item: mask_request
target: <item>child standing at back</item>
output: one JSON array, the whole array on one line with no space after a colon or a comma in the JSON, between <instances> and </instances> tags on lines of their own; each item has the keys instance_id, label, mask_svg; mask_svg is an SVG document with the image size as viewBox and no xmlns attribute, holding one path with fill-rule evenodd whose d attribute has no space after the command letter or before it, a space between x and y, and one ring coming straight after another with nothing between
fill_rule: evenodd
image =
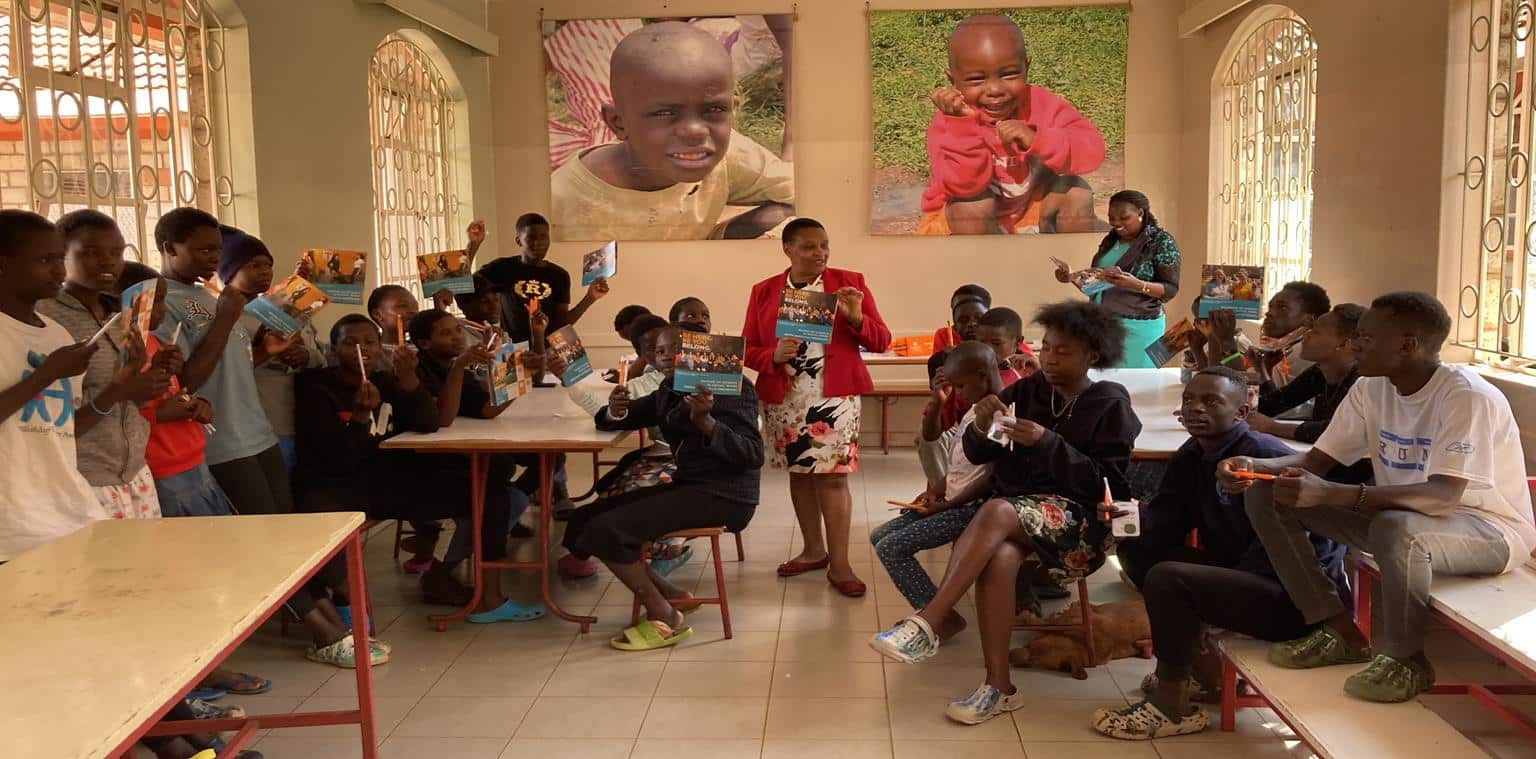
<instances>
[{"instance_id":1,"label":"child standing at back","mask_svg":"<svg viewBox=\"0 0 1536 759\"><path fill-rule=\"evenodd\" d=\"M255 367L256 386L261 404L278 439L287 469L292 472L295 462L295 398L294 381L298 372L310 368L318 368L326 365L326 357L319 346L315 328L311 321L305 320L299 332L290 339L279 341L273 346L281 350ZM255 299L265 293L273 283L275 258L258 238L246 236L247 244L226 247L221 250L218 274L221 282L238 289L249 299ZM308 278L314 276L306 257L301 257L294 274ZM242 317L242 326L251 334L259 331L260 323L255 317L248 315Z\"/></svg>"},{"instance_id":2,"label":"child standing at back","mask_svg":"<svg viewBox=\"0 0 1536 759\"><path fill-rule=\"evenodd\" d=\"M145 455L160 503L163 517L227 515L233 513L228 499L214 478L206 463L206 427L214 422L214 409L209 401L183 392L179 380L172 374L169 387L163 395L142 406L138 411L149 422L149 437ZM157 280L159 284L149 324L150 332L145 339L146 353L152 360L163 351L174 351L174 347L164 348L154 332L163 323L166 311L165 301L168 289L163 279L145 266L126 273L118 282L118 289L123 290L145 281Z\"/></svg>"},{"instance_id":3,"label":"child standing at back","mask_svg":"<svg viewBox=\"0 0 1536 759\"><path fill-rule=\"evenodd\" d=\"M294 509L286 466L276 436L259 401L254 372L255 365L268 359L263 341L239 324L248 298L235 287L224 287L216 297L201 282L216 274L222 247L252 245L251 237L236 229L222 230L215 217L194 208L178 208L166 214L156 225L155 238L166 264L167 317L156 333L167 347L176 334L175 344L188 356L179 377L184 392L199 392L210 400L220 416L217 431L207 440L206 463L238 514L290 513Z\"/></svg>"},{"instance_id":4,"label":"child standing at back","mask_svg":"<svg viewBox=\"0 0 1536 759\"><path fill-rule=\"evenodd\" d=\"M170 370L180 368L180 355L174 351L161 352L153 362L147 361L143 339L137 332L127 332L121 316L100 339L101 349L93 356L80 386L86 403L75 415L76 450L79 469L108 513L117 518L160 517L161 511L152 475L144 460L150 427L137 408L161 396L169 387ZM126 243L114 220L98 211L80 210L64 215L57 226L65 242L67 279L60 293L37 304L38 311L62 325L77 340L88 340L120 312L120 299L114 288L123 267Z\"/></svg>"},{"instance_id":5,"label":"child standing at back","mask_svg":"<svg viewBox=\"0 0 1536 759\"><path fill-rule=\"evenodd\" d=\"M37 302L59 295L65 278L64 241L50 221L29 211L0 209L0 388L0 446L5 452L5 487L0 488L0 561L8 561L34 547L66 535L109 516L77 469L75 425L81 378L99 347L94 343L75 342L63 326L36 311Z\"/></svg>"},{"instance_id":6,"label":"child standing at back","mask_svg":"<svg viewBox=\"0 0 1536 759\"><path fill-rule=\"evenodd\" d=\"M927 133L931 183L922 196L918 234L940 235L1038 232L1087 232L1106 227L1094 217L1092 189L1080 176L1096 170L1103 162L1106 147L1098 128L1063 98L1029 81L1030 57L1021 29L1011 19L995 13L969 16L956 27L949 38L947 76L952 86L936 89L931 97L937 109Z\"/></svg>"},{"instance_id":7,"label":"child standing at back","mask_svg":"<svg viewBox=\"0 0 1536 759\"><path fill-rule=\"evenodd\" d=\"M732 57L714 36L685 22L648 23L625 37L612 52L609 66L613 103L603 106L603 119L621 142L591 148L565 161L551 176L552 208L568 240L760 238L793 215L794 192L792 167L773 153L732 128L735 107ZM752 210L721 223L727 205L756 206Z\"/></svg>"}]
</instances>

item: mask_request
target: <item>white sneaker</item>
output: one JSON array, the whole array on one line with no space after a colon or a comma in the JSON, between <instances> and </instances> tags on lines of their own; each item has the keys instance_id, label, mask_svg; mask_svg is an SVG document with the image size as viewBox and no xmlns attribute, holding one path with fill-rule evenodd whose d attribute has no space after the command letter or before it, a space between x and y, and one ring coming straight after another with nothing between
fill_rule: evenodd
<instances>
[{"instance_id":1,"label":"white sneaker","mask_svg":"<svg viewBox=\"0 0 1536 759\"><path fill-rule=\"evenodd\" d=\"M1017 691L1011 695L1005 695L999 689L984 683L964 699L953 701L946 707L946 716L956 722L968 725L977 725L1003 713L1015 711L1023 706L1022 691Z\"/></svg>"},{"instance_id":2,"label":"white sneaker","mask_svg":"<svg viewBox=\"0 0 1536 759\"><path fill-rule=\"evenodd\" d=\"M1148 740L1196 733L1207 729L1210 725L1209 719L1201 709L1193 706L1191 713L1175 721L1147 700L1130 706L1117 709L1099 709L1094 712L1092 726L1098 733L1122 740Z\"/></svg>"},{"instance_id":3,"label":"white sneaker","mask_svg":"<svg viewBox=\"0 0 1536 759\"><path fill-rule=\"evenodd\" d=\"M927 622L917 615L913 615L900 620L895 626L871 637L870 646L885 657L904 663L916 663L934 656L939 648L939 640Z\"/></svg>"}]
</instances>

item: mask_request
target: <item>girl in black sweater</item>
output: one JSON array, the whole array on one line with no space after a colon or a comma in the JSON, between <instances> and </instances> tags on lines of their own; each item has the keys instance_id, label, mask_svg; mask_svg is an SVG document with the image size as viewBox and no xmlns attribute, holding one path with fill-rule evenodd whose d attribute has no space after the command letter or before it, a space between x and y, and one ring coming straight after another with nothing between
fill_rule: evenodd
<instances>
[{"instance_id":1,"label":"girl in black sweater","mask_svg":"<svg viewBox=\"0 0 1536 759\"><path fill-rule=\"evenodd\" d=\"M1045 328L1039 372L975 404L976 420L962 435L966 455L975 464L994 463L993 490L1000 496L985 503L955 545L942 584L930 605L873 638L870 645L889 658L913 663L933 656L941 642L966 624L954 608L972 584L976 586L978 620L988 678L973 694L949 704L947 715L955 721L974 725L1023 704L1009 677L1008 651L1015 610L1015 581L1024 559L1033 555L1058 581L1086 576L1102 565L1112 541L1102 513L1106 480L1116 499L1130 497L1124 473L1141 426L1123 385L1088 378L1089 369L1116 365L1121 356L1124 327L1100 305L1086 302L1064 302L1041 307L1034 321ZM951 357L945 371L953 385L990 381L998 369L989 349L968 342ZM989 440L988 430L997 418L1007 442Z\"/></svg>"}]
</instances>

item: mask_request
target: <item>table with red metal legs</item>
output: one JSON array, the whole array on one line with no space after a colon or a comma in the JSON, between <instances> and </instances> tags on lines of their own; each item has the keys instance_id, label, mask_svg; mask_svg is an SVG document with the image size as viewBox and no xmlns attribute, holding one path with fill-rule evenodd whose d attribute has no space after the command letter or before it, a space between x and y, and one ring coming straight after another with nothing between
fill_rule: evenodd
<instances>
[{"instance_id":1,"label":"table with red metal legs","mask_svg":"<svg viewBox=\"0 0 1536 759\"><path fill-rule=\"evenodd\" d=\"M368 618L359 512L102 521L26 553L0 567L0 639L6 641L0 669L0 729L7 756L45 756L55 759L129 757L142 737L234 731L219 757L235 757L262 729L358 724L364 759L377 757L371 669L365 655L356 669L357 709L165 723L162 718L335 556L345 553L350 600L359 619ZM352 633L357 651L369 651L367 633L360 627Z\"/></svg>"},{"instance_id":2,"label":"table with red metal legs","mask_svg":"<svg viewBox=\"0 0 1536 759\"><path fill-rule=\"evenodd\" d=\"M453 426L431 433L403 433L383 442L381 448L467 456L470 460L472 545L471 574L474 589L468 605L449 614L428 616L439 631L445 631L449 622L465 618L482 603L483 571L517 570L537 572L542 602L555 617L578 624L581 632L588 632L596 617L569 614L558 606L550 591L549 539L552 534L552 499L555 459L560 453L598 454L624 439L630 433L597 431L590 415L568 397L565 390L537 388L494 419L456 419ZM486 480L492 454L537 454L539 471L538 559L531 561L485 561L481 552Z\"/></svg>"}]
</instances>

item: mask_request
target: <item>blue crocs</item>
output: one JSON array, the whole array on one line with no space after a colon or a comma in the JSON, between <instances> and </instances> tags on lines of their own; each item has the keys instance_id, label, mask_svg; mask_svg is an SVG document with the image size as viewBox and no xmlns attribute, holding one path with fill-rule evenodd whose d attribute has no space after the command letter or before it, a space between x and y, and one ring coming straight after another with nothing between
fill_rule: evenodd
<instances>
[{"instance_id":1,"label":"blue crocs","mask_svg":"<svg viewBox=\"0 0 1536 759\"><path fill-rule=\"evenodd\" d=\"M651 561L651 567L659 576L666 577L673 571L688 563L693 557L692 545L685 547L675 558L667 559L656 559Z\"/></svg>"},{"instance_id":2,"label":"blue crocs","mask_svg":"<svg viewBox=\"0 0 1536 759\"><path fill-rule=\"evenodd\" d=\"M487 624L499 622L522 622L533 621L544 617L547 613L546 607L541 603L523 604L511 599L509 599L500 606L490 611L472 614L467 617L468 622L479 624Z\"/></svg>"}]
</instances>

